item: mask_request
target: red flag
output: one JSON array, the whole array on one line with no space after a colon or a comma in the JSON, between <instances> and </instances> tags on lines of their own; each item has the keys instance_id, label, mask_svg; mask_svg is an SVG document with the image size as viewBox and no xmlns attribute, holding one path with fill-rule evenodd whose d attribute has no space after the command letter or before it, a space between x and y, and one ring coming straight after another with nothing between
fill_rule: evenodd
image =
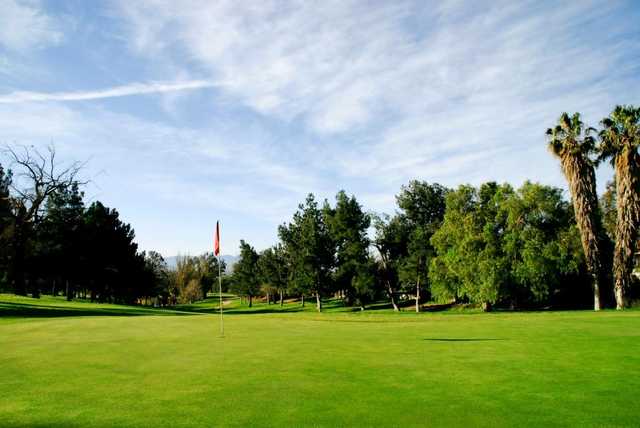
<instances>
[{"instance_id":1,"label":"red flag","mask_svg":"<svg viewBox=\"0 0 640 428\"><path fill-rule=\"evenodd\" d=\"M220 237L219 222L216 222L216 228L214 246L214 254L215 256L219 256L220 252Z\"/></svg>"}]
</instances>

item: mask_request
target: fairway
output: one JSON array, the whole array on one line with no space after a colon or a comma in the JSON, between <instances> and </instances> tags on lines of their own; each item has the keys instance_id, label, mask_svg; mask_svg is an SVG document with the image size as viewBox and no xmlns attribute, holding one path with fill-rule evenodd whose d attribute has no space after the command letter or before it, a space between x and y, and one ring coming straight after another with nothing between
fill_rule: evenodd
<instances>
[{"instance_id":1,"label":"fairway","mask_svg":"<svg viewBox=\"0 0 640 428\"><path fill-rule=\"evenodd\" d=\"M337 309L328 313L298 312L298 303L287 304L284 310L260 303L248 314L233 300L225 320L226 338L219 338L214 302L184 307L177 311L79 303L49 298L39 300L2 295L0 299L0 427L222 426L638 426L637 396L640 391L640 311L613 312L457 313L393 313L385 310L347 313Z\"/></svg>"}]
</instances>

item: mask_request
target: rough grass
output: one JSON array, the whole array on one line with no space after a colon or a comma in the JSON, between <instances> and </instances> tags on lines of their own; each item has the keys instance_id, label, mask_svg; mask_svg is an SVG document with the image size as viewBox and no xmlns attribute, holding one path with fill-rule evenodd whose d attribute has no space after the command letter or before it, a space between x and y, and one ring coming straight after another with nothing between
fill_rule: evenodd
<instances>
[{"instance_id":1,"label":"rough grass","mask_svg":"<svg viewBox=\"0 0 640 428\"><path fill-rule=\"evenodd\" d=\"M29 299L0 295L0 427L217 426L638 426L637 397L640 390L640 312L548 312L473 314L463 313L395 314L388 310L350 312L334 302L324 314L315 314L310 306L303 311L293 302L280 311L278 306L258 304L250 310L231 300L225 320L226 337L218 338L218 322L213 301L181 307L176 311L64 302L61 298Z\"/></svg>"}]
</instances>

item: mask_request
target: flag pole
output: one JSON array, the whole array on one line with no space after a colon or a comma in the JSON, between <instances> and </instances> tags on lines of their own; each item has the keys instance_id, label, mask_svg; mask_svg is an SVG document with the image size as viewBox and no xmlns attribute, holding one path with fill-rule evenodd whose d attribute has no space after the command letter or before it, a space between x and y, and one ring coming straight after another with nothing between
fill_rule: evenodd
<instances>
[{"instance_id":1,"label":"flag pole","mask_svg":"<svg viewBox=\"0 0 640 428\"><path fill-rule=\"evenodd\" d=\"M224 338L224 331L223 310L222 290L221 283L221 260L220 256L218 256L218 260L219 276L218 274L219 282L219 293L220 315L220 336Z\"/></svg>"},{"instance_id":2,"label":"flag pole","mask_svg":"<svg viewBox=\"0 0 640 428\"><path fill-rule=\"evenodd\" d=\"M219 249L220 239L219 224L219 220L216 225L216 236L218 245L216 249L218 253L217 255L218 259L218 265L219 273L218 277L219 283L219 294L220 316L220 337L224 338L224 332L223 309L222 291L221 280L221 255Z\"/></svg>"}]
</instances>

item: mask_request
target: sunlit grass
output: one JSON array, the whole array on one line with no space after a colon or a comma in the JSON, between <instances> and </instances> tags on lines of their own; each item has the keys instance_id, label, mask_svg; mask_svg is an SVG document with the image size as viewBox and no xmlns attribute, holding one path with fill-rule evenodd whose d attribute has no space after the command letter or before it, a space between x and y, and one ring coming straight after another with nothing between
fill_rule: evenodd
<instances>
[{"instance_id":1,"label":"sunlit grass","mask_svg":"<svg viewBox=\"0 0 640 428\"><path fill-rule=\"evenodd\" d=\"M225 338L219 338L216 299L172 310L67 302L60 298L27 299L1 295L0 300L0 427L34 426L312 426L633 426L637 425L636 395L640 389L640 312L546 312L477 314L392 312L388 309L352 312L335 301L327 303L327 313L317 314L310 301L302 312L295 301L280 309L278 305L256 304L251 313L235 299L225 306ZM25 319L9 310L16 304L57 307ZM61 317L57 310L70 311Z\"/></svg>"}]
</instances>

